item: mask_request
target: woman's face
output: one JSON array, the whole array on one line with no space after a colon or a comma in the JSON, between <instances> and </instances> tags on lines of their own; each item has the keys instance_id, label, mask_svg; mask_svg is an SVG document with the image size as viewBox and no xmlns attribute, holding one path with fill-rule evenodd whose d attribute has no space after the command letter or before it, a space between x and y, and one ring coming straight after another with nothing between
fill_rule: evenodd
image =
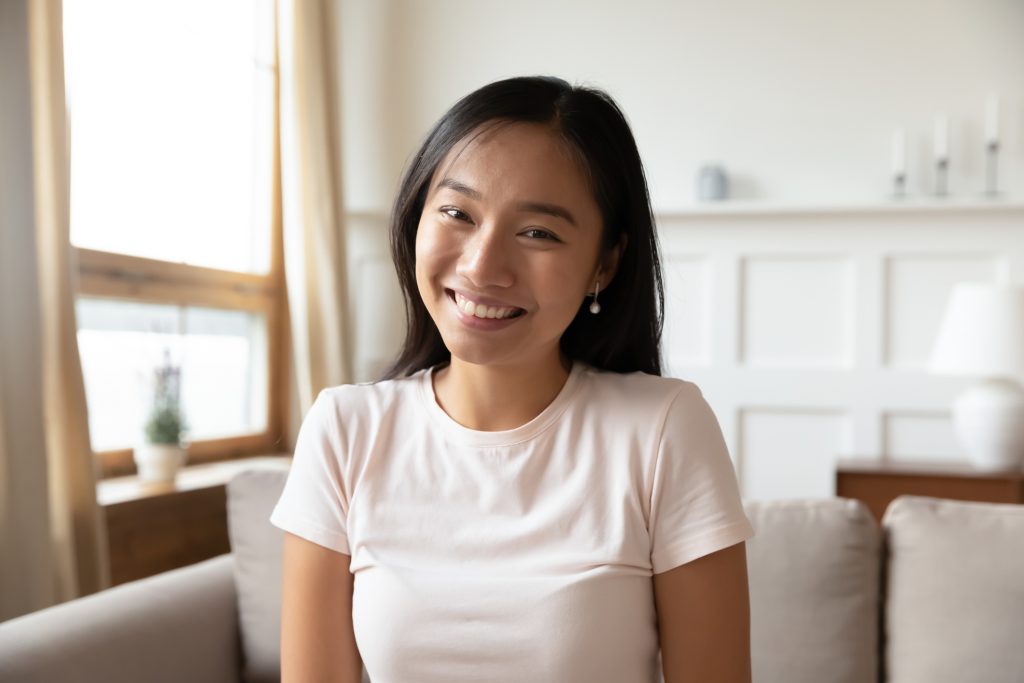
<instances>
[{"instance_id":1,"label":"woman's face","mask_svg":"<svg viewBox=\"0 0 1024 683\"><path fill-rule=\"evenodd\" d=\"M487 365L510 365L525 362L545 363L558 358L558 342L597 279L602 222L600 212L584 176L562 142L542 125L517 123L499 126L455 145L435 171L419 222L416 243L416 277L420 294L452 356L466 362ZM600 274L602 290L613 272L608 268Z\"/></svg>"}]
</instances>

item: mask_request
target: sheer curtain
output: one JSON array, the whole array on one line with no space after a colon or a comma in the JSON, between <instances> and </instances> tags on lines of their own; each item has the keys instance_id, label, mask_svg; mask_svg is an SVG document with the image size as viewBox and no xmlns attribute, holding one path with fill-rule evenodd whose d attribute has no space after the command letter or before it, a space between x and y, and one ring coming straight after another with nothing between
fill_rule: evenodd
<instances>
[{"instance_id":1,"label":"sheer curtain","mask_svg":"<svg viewBox=\"0 0 1024 683\"><path fill-rule=\"evenodd\" d=\"M75 265L69 238L69 176L63 70L62 9L60 0L32 0L7 4L28 11L18 17L27 31L9 23L10 35L26 37L27 63L8 65L27 74L27 89L4 89L27 115L21 132L31 132L31 148L22 150L21 181L34 201L22 209L18 236L7 236L2 247L13 250L5 255L4 295L0 303L0 413L0 513L0 530L4 559L0 582L0 619L7 619L101 590L109 585L109 566L103 515L96 498L97 468L90 447L84 388L77 347L74 296Z\"/></svg>"},{"instance_id":2,"label":"sheer curtain","mask_svg":"<svg viewBox=\"0 0 1024 683\"><path fill-rule=\"evenodd\" d=\"M336 45L333 0L278 0L278 53L282 208L285 272L290 325L293 369L299 414L305 414L321 388L351 382L350 327L347 317L346 267L339 152L340 128L338 116L336 66L339 53ZM293 418L289 431L293 442L297 423Z\"/></svg>"},{"instance_id":3,"label":"sheer curtain","mask_svg":"<svg viewBox=\"0 0 1024 683\"><path fill-rule=\"evenodd\" d=\"M4 160L0 166L0 209L4 232L0 237L0 549L0 621L98 591L109 586L107 539L95 489L99 474L91 452L83 381L77 347L74 296L76 268L69 238L69 176L63 66L61 0L12 0L0 8L3 103ZM278 41L282 214L291 353L298 413L304 414L321 388L351 381L351 374L341 190L333 0L278 0ZM288 437L293 441L298 422L293 420Z\"/></svg>"}]
</instances>

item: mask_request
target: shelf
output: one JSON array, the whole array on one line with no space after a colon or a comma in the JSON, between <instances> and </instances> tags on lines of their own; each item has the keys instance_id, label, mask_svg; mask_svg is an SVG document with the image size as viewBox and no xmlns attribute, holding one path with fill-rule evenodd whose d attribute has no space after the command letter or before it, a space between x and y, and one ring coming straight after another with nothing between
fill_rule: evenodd
<instances>
[{"instance_id":1,"label":"shelf","mask_svg":"<svg viewBox=\"0 0 1024 683\"><path fill-rule=\"evenodd\" d=\"M205 464L186 466L180 470L174 483L142 483L136 475L104 479L99 482L97 488L98 501L101 506L106 507L132 501L171 495L184 492L224 485L236 474L244 470L268 465L277 466L288 461L291 456L286 454L241 458Z\"/></svg>"},{"instance_id":2,"label":"shelf","mask_svg":"<svg viewBox=\"0 0 1024 683\"><path fill-rule=\"evenodd\" d=\"M951 198L947 200L910 198L906 200L837 204L819 204L781 203L738 200L729 200L655 210L654 214L659 219L682 219L759 216L815 215L831 215L941 213L1004 212L1024 212L1024 199L1016 198L975 199Z\"/></svg>"}]
</instances>

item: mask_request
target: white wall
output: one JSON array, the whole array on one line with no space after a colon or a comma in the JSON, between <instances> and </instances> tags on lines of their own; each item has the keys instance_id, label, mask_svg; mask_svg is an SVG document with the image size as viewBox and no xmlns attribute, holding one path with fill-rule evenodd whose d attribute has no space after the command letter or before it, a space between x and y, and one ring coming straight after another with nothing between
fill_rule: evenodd
<instances>
[{"instance_id":1,"label":"white wall","mask_svg":"<svg viewBox=\"0 0 1024 683\"><path fill-rule=\"evenodd\" d=\"M823 203L880 199L889 191L890 135L895 126L906 126L911 147L909 191L916 196L927 189L933 117L945 111L950 119L951 193L962 197L982 190L982 131L986 95L998 92L1003 102L1003 186L1024 197L1024 4L1015 0L915 0L846 2L719 0L668 2L437 0L340 0L341 68L346 200L353 211L380 211L389 208L400 170L432 123L459 97L490 81L514 75L541 73L601 86L615 97L630 119L646 165L656 211L669 211L692 203L695 171L702 162L719 159L731 171L736 198L796 203Z\"/></svg>"}]
</instances>

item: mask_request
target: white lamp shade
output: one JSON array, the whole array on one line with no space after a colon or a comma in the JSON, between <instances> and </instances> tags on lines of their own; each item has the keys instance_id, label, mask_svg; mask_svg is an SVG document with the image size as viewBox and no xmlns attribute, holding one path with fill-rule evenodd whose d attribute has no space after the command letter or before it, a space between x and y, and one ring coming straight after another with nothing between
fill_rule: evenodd
<instances>
[{"instance_id":1,"label":"white lamp shade","mask_svg":"<svg viewBox=\"0 0 1024 683\"><path fill-rule=\"evenodd\" d=\"M977 283L960 283L955 286L948 302L929 364L929 371L933 373L982 377L1003 377L1020 380L1024 375L1024 288L1007 284Z\"/></svg>"}]
</instances>

